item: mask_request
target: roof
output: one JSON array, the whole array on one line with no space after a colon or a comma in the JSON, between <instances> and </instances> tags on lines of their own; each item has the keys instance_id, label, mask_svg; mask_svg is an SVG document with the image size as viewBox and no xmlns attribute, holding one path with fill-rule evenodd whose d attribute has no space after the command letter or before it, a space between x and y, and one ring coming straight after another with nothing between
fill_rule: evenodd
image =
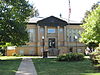
<instances>
[{"instance_id":1,"label":"roof","mask_svg":"<svg viewBox=\"0 0 100 75\"><path fill-rule=\"evenodd\" d=\"M49 16L51 17L48 17L38 21L37 24L41 26L47 25L48 26L52 26L50 25L55 26L64 26L68 24L67 22L63 20L53 16Z\"/></svg>"},{"instance_id":2,"label":"roof","mask_svg":"<svg viewBox=\"0 0 100 75\"><path fill-rule=\"evenodd\" d=\"M70 20L69 24L68 21L68 20L64 18L58 18L54 16L51 16L46 18L40 17L34 17L29 19L28 23L31 24L37 24L42 26L46 25L49 26L53 25L54 26L58 26L58 25L62 26L69 25L79 25L83 24L75 21Z\"/></svg>"},{"instance_id":3,"label":"roof","mask_svg":"<svg viewBox=\"0 0 100 75\"><path fill-rule=\"evenodd\" d=\"M43 17L32 17L34 18L30 18L28 21L28 23L38 23L36 22L43 19Z\"/></svg>"}]
</instances>

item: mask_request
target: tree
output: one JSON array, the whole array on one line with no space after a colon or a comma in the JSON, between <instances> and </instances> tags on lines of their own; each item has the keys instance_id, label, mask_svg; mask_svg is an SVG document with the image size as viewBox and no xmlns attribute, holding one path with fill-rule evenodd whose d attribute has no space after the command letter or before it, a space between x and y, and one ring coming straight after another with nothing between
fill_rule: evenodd
<instances>
[{"instance_id":1,"label":"tree","mask_svg":"<svg viewBox=\"0 0 100 75\"><path fill-rule=\"evenodd\" d=\"M28 40L28 34L26 28L27 21L26 23L26 21L30 15L30 14L32 10L32 6L30 4L29 5L27 1L23 0L0 0L0 42L4 43L9 42L14 45L21 45L25 44Z\"/></svg>"},{"instance_id":2,"label":"tree","mask_svg":"<svg viewBox=\"0 0 100 75\"><path fill-rule=\"evenodd\" d=\"M38 17L39 15L39 11L37 10L39 9L33 8L30 16L31 18L34 17Z\"/></svg>"},{"instance_id":3,"label":"tree","mask_svg":"<svg viewBox=\"0 0 100 75\"><path fill-rule=\"evenodd\" d=\"M90 11L88 10L87 10L83 19L82 22L85 23L85 18L89 17L88 16L91 12L91 11L95 10L98 6L100 4L97 3L95 4L93 4Z\"/></svg>"},{"instance_id":4,"label":"tree","mask_svg":"<svg viewBox=\"0 0 100 75\"><path fill-rule=\"evenodd\" d=\"M100 43L100 5L98 5L98 7L91 11L89 15L88 13L88 15L85 19L85 23L82 23L84 24L80 26L84 29L84 30L82 34L81 35L82 38L80 38L80 41L84 43L90 47L91 48L95 48L93 47L98 46L96 45Z\"/></svg>"}]
</instances>

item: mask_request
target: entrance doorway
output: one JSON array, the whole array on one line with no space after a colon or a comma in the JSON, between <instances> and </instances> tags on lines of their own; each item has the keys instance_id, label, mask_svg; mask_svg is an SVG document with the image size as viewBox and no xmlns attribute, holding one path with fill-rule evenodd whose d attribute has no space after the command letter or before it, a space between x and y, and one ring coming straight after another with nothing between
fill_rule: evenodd
<instances>
[{"instance_id":1,"label":"entrance doorway","mask_svg":"<svg viewBox=\"0 0 100 75\"><path fill-rule=\"evenodd\" d=\"M55 38L49 38L48 40L48 44L49 48L55 48Z\"/></svg>"}]
</instances>

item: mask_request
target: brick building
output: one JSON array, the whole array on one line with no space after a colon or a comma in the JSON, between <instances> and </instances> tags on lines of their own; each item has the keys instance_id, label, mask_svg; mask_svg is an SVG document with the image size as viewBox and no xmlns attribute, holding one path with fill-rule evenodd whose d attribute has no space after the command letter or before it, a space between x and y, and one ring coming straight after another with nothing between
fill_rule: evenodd
<instances>
[{"instance_id":1,"label":"brick building","mask_svg":"<svg viewBox=\"0 0 100 75\"><path fill-rule=\"evenodd\" d=\"M84 44L79 42L79 37L80 39L79 31L80 33L84 30L80 27L80 24L83 24L81 23L69 23L66 21L60 18L55 17L53 16L49 16L51 17L44 18L39 20L38 18L38 20L30 19L28 22L27 28L29 35L29 43L28 41L27 45L23 45L23 46L16 47L16 52L17 54L26 55L40 55L42 54L43 46L43 42L42 37L44 37L44 50L50 51L47 53L50 55L57 55L59 50L59 54L67 53L72 52L82 52L83 54L85 46Z\"/></svg>"}]
</instances>

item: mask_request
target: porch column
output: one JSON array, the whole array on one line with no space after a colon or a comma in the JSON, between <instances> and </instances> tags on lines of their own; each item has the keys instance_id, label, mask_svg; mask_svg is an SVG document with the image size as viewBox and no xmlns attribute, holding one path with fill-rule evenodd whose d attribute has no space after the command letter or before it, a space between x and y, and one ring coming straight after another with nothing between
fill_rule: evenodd
<instances>
[{"instance_id":1,"label":"porch column","mask_svg":"<svg viewBox=\"0 0 100 75\"><path fill-rule=\"evenodd\" d=\"M66 41L67 43L67 36L66 38L67 34L66 31L67 33L66 28L66 26L64 26L64 46L68 45L67 44Z\"/></svg>"},{"instance_id":2,"label":"porch column","mask_svg":"<svg viewBox=\"0 0 100 75\"><path fill-rule=\"evenodd\" d=\"M45 28L44 37L45 37L44 41L45 39L45 46L48 46L47 39L48 41L47 36L47 32L48 34L47 27L48 26L43 27Z\"/></svg>"},{"instance_id":3,"label":"porch column","mask_svg":"<svg viewBox=\"0 0 100 75\"><path fill-rule=\"evenodd\" d=\"M38 29L38 46L40 42L40 27L39 25L37 31Z\"/></svg>"},{"instance_id":4,"label":"porch column","mask_svg":"<svg viewBox=\"0 0 100 75\"><path fill-rule=\"evenodd\" d=\"M59 36L60 38L59 34L59 30L60 28L61 27L57 26L57 30L58 34L57 32L58 39L57 42L58 48L60 45L60 41Z\"/></svg>"},{"instance_id":5,"label":"porch column","mask_svg":"<svg viewBox=\"0 0 100 75\"><path fill-rule=\"evenodd\" d=\"M36 53L38 55L40 55L40 51L41 53L40 48L40 26L37 26L37 35L36 33L37 37L36 35L37 42Z\"/></svg>"}]
</instances>

